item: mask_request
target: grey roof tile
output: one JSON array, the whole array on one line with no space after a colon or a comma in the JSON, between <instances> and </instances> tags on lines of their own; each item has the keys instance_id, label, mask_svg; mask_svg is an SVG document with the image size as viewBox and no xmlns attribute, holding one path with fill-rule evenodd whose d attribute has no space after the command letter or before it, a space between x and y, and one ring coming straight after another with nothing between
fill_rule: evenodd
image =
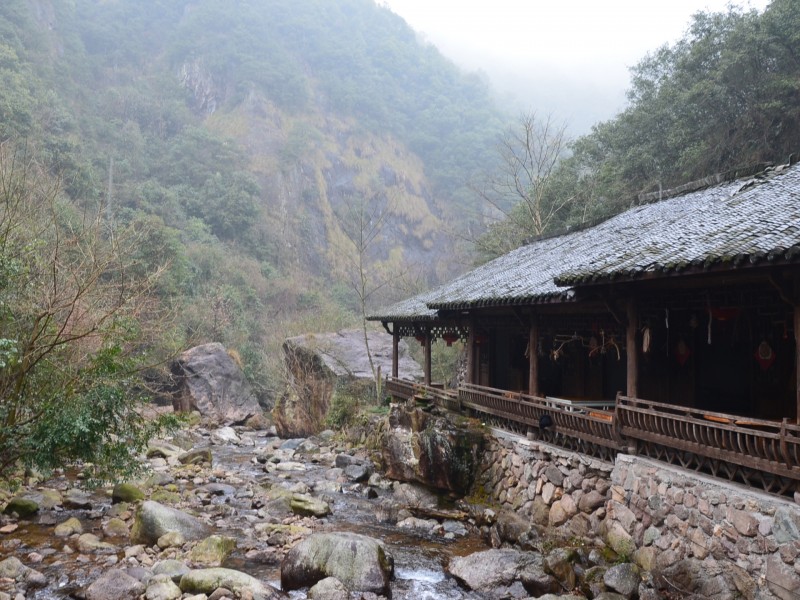
<instances>
[{"instance_id":1,"label":"grey roof tile","mask_svg":"<svg viewBox=\"0 0 800 600\"><path fill-rule=\"evenodd\" d=\"M768 259L800 260L800 164L768 177L728 182L630 209L594 227L532 242L473 270L440 287L397 304L373 316L377 320L435 318L435 309L461 309L482 306L532 303L556 297L567 300L575 294L569 287L609 279L617 280L684 269L689 266L711 266L718 263L755 263Z\"/></svg>"}]
</instances>

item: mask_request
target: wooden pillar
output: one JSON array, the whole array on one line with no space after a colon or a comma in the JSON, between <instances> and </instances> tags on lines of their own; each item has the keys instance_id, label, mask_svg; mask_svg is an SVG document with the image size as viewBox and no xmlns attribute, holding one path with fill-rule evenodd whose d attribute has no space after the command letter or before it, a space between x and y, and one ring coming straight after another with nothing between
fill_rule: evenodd
<instances>
[{"instance_id":1,"label":"wooden pillar","mask_svg":"<svg viewBox=\"0 0 800 600\"><path fill-rule=\"evenodd\" d=\"M529 384L528 393L532 396L538 396L539 392L538 377L538 356L539 334L539 328L538 323L534 317L531 323L529 330L529 340L528 344L529 350Z\"/></svg>"},{"instance_id":2,"label":"wooden pillar","mask_svg":"<svg viewBox=\"0 0 800 600\"><path fill-rule=\"evenodd\" d=\"M427 386L431 385L431 351L432 341L430 332L429 331L425 334L424 357L424 382Z\"/></svg>"},{"instance_id":3,"label":"wooden pillar","mask_svg":"<svg viewBox=\"0 0 800 600\"><path fill-rule=\"evenodd\" d=\"M796 345L795 350L795 367L796 389L796 422L800 425L800 305L795 305L794 310L794 329Z\"/></svg>"},{"instance_id":4,"label":"wooden pillar","mask_svg":"<svg viewBox=\"0 0 800 600\"><path fill-rule=\"evenodd\" d=\"M638 319L635 302L630 300L627 307L627 327L626 344L627 366L627 385L626 396L633 398L637 397L638 389L638 350L637 341Z\"/></svg>"},{"instance_id":5,"label":"wooden pillar","mask_svg":"<svg viewBox=\"0 0 800 600\"><path fill-rule=\"evenodd\" d=\"M398 378L399 374L399 337L397 324L395 322L394 326L394 330L392 336L392 374L391 372L393 378Z\"/></svg>"},{"instance_id":6,"label":"wooden pillar","mask_svg":"<svg viewBox=\"0 0 800 600\"><path fill-rule=\"evenodd\" d=\"M474 370L475 369L474 364L475 353L474 349L475 345L475 318L470 319L466 348L467 352L466 361L466 370L465 383L471 384L475 383Z\"/></svg>"}]
</instances>

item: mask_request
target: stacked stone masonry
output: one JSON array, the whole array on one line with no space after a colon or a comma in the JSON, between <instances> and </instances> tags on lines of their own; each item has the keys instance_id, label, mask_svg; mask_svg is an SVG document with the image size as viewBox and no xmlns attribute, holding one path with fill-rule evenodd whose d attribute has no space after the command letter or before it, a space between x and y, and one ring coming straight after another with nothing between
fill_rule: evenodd
<instances>
[{"instance_id":1,"label":"stacked stone masonry","mask_svg":"<svg viewBox=\"0 0 800 600\"><path fill-rule=\"evenodd\" d=\"M764 599L800 599L800 506L790 501L643 458L619 454L613 466L548 444L498 433L485 454L477 483L492 504L522 516L542 530L562 539L579 538L588 542L601 542L649 572L658 573L685 559L699 560L710 579L717 575L734 579L742 597Z\"/></svg>"}]
</instances>

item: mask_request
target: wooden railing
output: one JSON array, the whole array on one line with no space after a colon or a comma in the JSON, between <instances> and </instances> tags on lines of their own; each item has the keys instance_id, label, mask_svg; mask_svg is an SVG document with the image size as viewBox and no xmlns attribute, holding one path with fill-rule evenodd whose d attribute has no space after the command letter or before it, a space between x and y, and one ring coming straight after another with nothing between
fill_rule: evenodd
<instances>
[{"instance_id":1,"label":"wooden railing","mask_svg":"<svg viewBox=\"0 0 800 600\"><path fill-rule=\"evenodd\" d=\"M453 412L467 412L492 425L529 435L589 455L611 461L618 451L635 453L752 486L760 486L766 491L788 496L800 490L800 426L785 419L779 421L751 418L618 396L611 410L596 408L592 402L571 402L469 384L452 390L391 378L387 382L387 390L394 398L425 400Z\"/></svg>"},{"instance_id":2,"label":"wooden railing","mask_svg":"<svg viewBox=\"0 0 800 600\"><path fill-rule=\"evenodd\" d=\"M454 412L460 412L461 408L459 403L457 390L444 389L443 385L436 385L426 386L425 384L389 377L386 382L386 391L394 398L407 401L412 399L425 400L430 401L441 407Z\"/></svg>"},{"instance_id":3,"label":"wooden railing","mask_svg":"<svg viewBox=\"0 0 800 600\"><path fill-rule=\"evenodd\" d=\"M458 389L461 406L481 414L488 415L501 425L519 430L520 426L544 439L584 453L603 458L610 458L623 446L615 430L613 412L594 408L583 408L574 404L570 405L557 400L473 385L465 384Z\"/></svg>"},{"instance_id":4,"label":"wooden railing","mask_svg":"<svg viewBox=\"0 0 800 600\"><path fill-rule=\"evenodd\" d=\"M634 443L633 450L652 457L749 484L760 483L765 490L783 494L795 489L800 478L800 426L785 419L778 421L742 417L620 396L617 400L615 412L621 437Z\"/></svg>"}]
</instances>

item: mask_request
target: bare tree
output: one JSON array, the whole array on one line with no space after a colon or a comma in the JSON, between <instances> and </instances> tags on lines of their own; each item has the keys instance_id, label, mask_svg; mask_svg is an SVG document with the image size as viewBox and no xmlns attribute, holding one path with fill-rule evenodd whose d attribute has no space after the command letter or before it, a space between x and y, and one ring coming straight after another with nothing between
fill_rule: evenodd
<instances>
[{"instance_id":1,"label":"bare tree","mask_svg":"<svg viewBox=\"0 0 800 600\"><path fill-rule=\"evenodd\" d=\"M560 211L573 201L574 197L561 194L552 186L558 162L564 157L570 141L566 133L566 124L557 122L550 116L540 120L533 111L521 116L518 124L507 131L498 145L499 165L497 171L489 174L473 188L483 200L492 207L502 223L497 226L499 239L508 247L493 249L493 253L510 250L527 237L542 235L550 229L556 220Z\"/></svg>"},{"instance_id":2,"label":"bare tree","mask_svg":"<svg viewBox=\"0 0 800 600\"><path fill-rule=\"evenodd\" d=\"M130 449L140 446L149 425L136 410L134 370L147 366L142 358L162 323L154 289L166 267L144 268L139 259L143 233L129 227L110 237L102 211L82 213L61 197L59 185L33 159L0 143L0 346L0 475L13 468L18 459L45 469L79 459L100 464L100 468L131 469Z\"/></svg>"},{"instance_id":3,"label":"bare tree","mask_svg":"<svg viewBox=\"0 0 800 600\"><path fill-rule=\"evenodd\" d=\"M367 321L367 312L370 301L375 294L390 283L390 277L380 274L375 256L376 242L383 232L390 201L384 202L380 195L373 193L370 197L361 196L348 198L344 203L341 211L336 214L339 227L345 238L344 243L337 244L340 256L345 261L350 286L353 290L357 299L364 341L370 367L376 386L377 398L381 395L381 378L375 365L369 345Z\"/></svg>"}]
</instances>

